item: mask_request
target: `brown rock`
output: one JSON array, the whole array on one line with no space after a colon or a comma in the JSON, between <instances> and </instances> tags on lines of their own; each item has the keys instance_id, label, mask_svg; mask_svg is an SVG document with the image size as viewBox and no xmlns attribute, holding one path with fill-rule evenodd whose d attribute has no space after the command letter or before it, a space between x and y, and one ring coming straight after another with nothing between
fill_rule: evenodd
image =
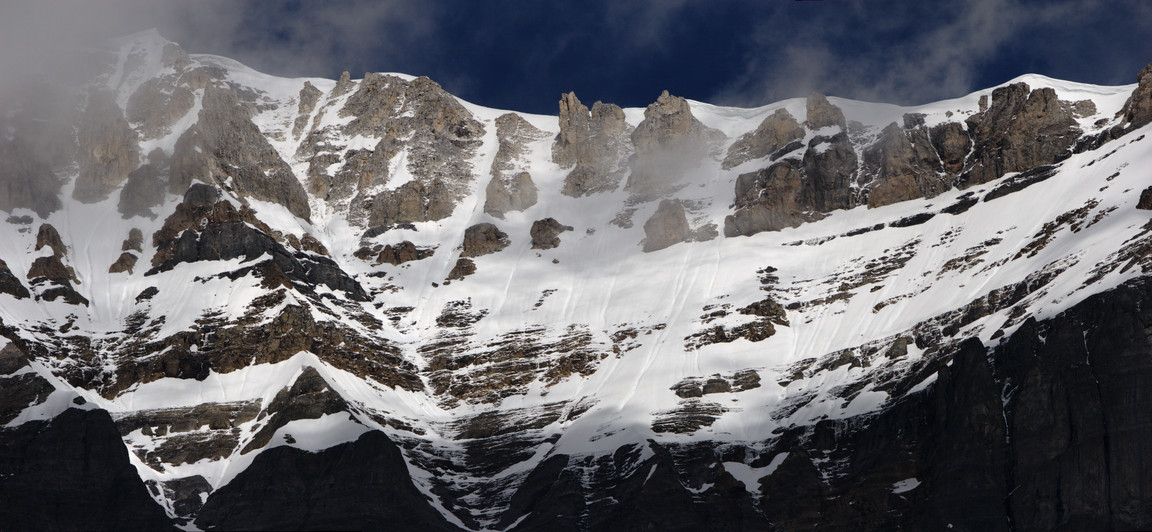
<instances>
[{"instance_id":1,"label":"brown rock","mask_svg":"<svg viewBox=\"0 0 1152 532\"><path fill-rule=\"evenodd\" d=\"M1056 162L1068 156L1082 132L1073 116L1071 104L1058 99L1053 88L1042 88L1029 92L1029 87L1023 82L993 90L991 104L986 111L969 117L966 121L972 134L975 145L959 181L961 187L984 183L1000 177L1006 173L1024 171L1040 165Z\"/></svg>"},{"instance_id":2,"label":"brown rock","mask_svg":"<svg viewBox=\"0 0 1152 532\"><path fill-rule=\"evenodd\" d=\"M89 96L87 106L77 132L80 150L79 171L73 193L74 198L83 202L95 202L106 198L109 193L128 178L128 173L137 167L138 161L138 136L125 119L112 94L106 92L94 91Z\"/></svg>"},{"instance_id":3,"label":"brown rock","mask_svg":"<svg viewBox=\"0 0 1152 532\"><path fill-rule=\"evenodd\" d=\"M28 144L22 137L16 136L10 140L0 137L0 176L0 210L10 212L17 208L26 208L36 212L42 219L61 207L59 195L62 182L52 171L49 162L39 155L32 145Z\"/></svg>"},{"instance_id":4,"label":"brown rock","mask_svg":"<svg viewBox=\"0 0 1152 532\"><path fill-rule=\"evenodd\" d=\"M922 197L933 197L951 187L942 175L943 165L929 139L927 131L921 127L907 131L892 123L883 130L880 140L864 152L865 171L876 176L868 186L868 207L876 207Z\"/></svg>"},{"instance_id":5,"label":"brown rock","mask_svg":"<svg viewBox=\"0 0 1152 532\"><path fill-rule=\"evenodd\" d=\"M959 122L946 122L932 127L930 131L931 142L943 164L944 170L951 175L957 175L962 170L964 162L971 150L972 140L968 133Z\"/></svg>"},{"instance_id":6,"label":"brown rock","mask_svg":"<svg viewBox=\"0 0 1152 532\"><path fill-rule=\"evenodd\" d=\"M747 161L766 157L792 142L802 139L805 135L804 130L788 111L781 108L763 120L757 129L742 136L730 147L722 164L722 168L731 169Z\"/></svg>"},{"instance_id":7,"label":"brown rock","mask_svg":"<svg viewBox=\"0 0 1152 532\"><path fill-rule=\"evenodd\" d=\"M465 232L461 257L477 257L498 252L509 245L508 235L497 228L493 223L480 223L467 228Z\"/></svg>"},{"instance_id":8,"label":"brown rock","mask_svg":"<svg viewBox=\"0 0 1152 532\"><path fill-rule=\"evenodd\" d=\"M294 122L293 129L293 137L299 137L305 130L311 118L311 114L322 95L321 91L308 81L306 81L298 96L298 102L297 117Z\"/></svg>"},{"instance_id":9,"label":"brown rock","mask_svg":"<svg viewBox=\"0 0 1152 532\"><path fill-rule=\"evenodd\" d=\"M288 166L250 119L247 111L232 90L218 87L207 87L197 124L187 130L177 141L171 163L171 176L168 189L173 193L183 193L193 181L223 184L231 178L231 188L242 196L283 205L296 216L306 219L310 216L307 194Z\"/></svg>"},{"instance_id":10,"label":"brown rock","mask_svg":"<svg viewBox=\"0 0 1152 532\"><path fill-rule=\"evenodd\" d=\"M50 247L53 251L53 255L58 258L66 256L67 250L57 230L51 225L46 223L41 225L38 231L36 241L35 250L38 251L46 246Z\"/></svg>"},{"instance_id":11,"label":"brown rock","mask_svg":"<svg viewBox=\"0 0 1152 532\"><path fill-rule=\"evenodd\" d=\"M720 141L725 137L719 131L706 127L693 116L689 105L685 99L671 95L665 90L658 99L645 109L645 118L632 133L631 138L637 155L631 162L632 171L625 188L637 199L644 201L654 199L674 188L677 183L700 165L704 158L708 156L712 144Z\"/></svg>"},{"instance_id":12,"label":"brown rock","mask_svg":"<svg viewBox=\"0 0 1152 532\"><path fill-rule=\"evenodd\" d=\"M27 279L32 280L39 278L43 278L64 285L66 284L70 286L70 281L75 281L75 276L73 270L65 266L57 256L42 256L34 260L27 274Z\"/></svg>"},{"instance_id":13,"label":"brown rock","mask_svg":"<svg viewBox=\"0 0 1152 532\"><path fill-rule=\"evenodd\" d=\"M448 280L462 280L467 276L474 274L477 270L473 260L466 258L460 258L448 275Z\"/></svg>"},{"instance_id":14,"label":"brown rock","mask_svg":"<svg viewBox=\"0 0 1152 532\"><path fill-rule=\"evenodd\" d=\"M573 227L563 225L552 217L535 221L532 226L530 232L532 244L532 249L550 249L558 247L560 243L559 235L565 231L573 231Z\"/></svg>"},{"instance_id":15,"label":"brown rock","mask_svg":"<svg viewBox=\"0 0 1152 532\"><path fill-rule=\"evenodd\" d=\"M404 241L394 245L386 245L380 252L376 261L378 263L386 263L394 265L399 265L408 262L420 260L434 255L434 249L418 247L410 241Z\"/></svg>"},{"instance_id":16,"label":"brown rock","mask_svg":"<svg viewBox=\"0 0 1152 532\"><path fill-rule=\"evenodd\" d=\"M1152 185L1142 191L1138 202L1136 208L1143 210L1152 210Z\"/></svg>"},{"instance_id":17,"label":"brown rock","mask_svg":"<svg viewBox=\"0 0 1152 532\"><path fill-rule=\"evenodd\" d=\"M725 219L724 235L728 237L750 235L763 231L774 231L822 218L821 214L805 207L800 200L800 192L804 184L803 174L795 161L785 160L764 169L738 176L735 188L735 212Z\"/></svg>"},{"instance_id":18,"label":"brown rock","mask_svg":"<svg viewBox=\"0 0 1152 532\"><path fill-rule=\"evenodd\" d=\"M562 95L559 105L559 123L560 129L552 148L552 160L563 168L573 168L565 179L562 194L575 197L615 190L626 172L626 162L630 152L628 140L629 127L625 121L623 110L615 105L596 102L590 110L580 102L573 92Z\"/></svg>"},{"instance_id":19,"label":"brown rock","mask_svg":"<svg viewBox=\"0 0 1152 532\"><path fill-rule=\"evenodd\" d=\"M138 257L132 253L124 252L119 257L116 262L111 265L109 269L110 274L126 272L131 273L134 271L134 267L138 259Z\"/></svg>"},{"instance_id":20,"label":"brown rock","mask_svg":"<svg viewBox=\"0 0 1152 532\"><path fill-rule=\"evenodd\" d=\"M122 251L133 251L142 252L143 235L141 230L137 228L131 228L128 238L123 241L122 246Z\"/></svg>"},{"instance_id":21,"label":"brown rock","mask_svg":"<svg viewBox=\"0 0 1152 532\"><path fill-rule=\"evenodd\" d=\"M410 181L394 190L381 192L374 200L369 221L372 227L409 223L440 220L450 216L455 207L455 198L445 183L440 180L433 180L427 187L419 181Z\"/></svg>"},{"instance_id":22,"label":"brown rock","mask_svg":"<svg viewBox=\"0 0 1152 532\"><path fill-rule=\"evenodd\" d=\"M665 199L661 201L655 213L645 222L644 227L646 236L643 246L643 252L649 252L656 251L687 240L691 232L682 204L678 201Z\"/></svg>"},{"instance_id":23,"label":"brown rock","mask_svg":"<svg viewBox=\"0 0 1152 532\"><path fill-rule=\"evenodd\" d=\"M817 93L812 93L807 99L806 106L807 114L806 125L809 129L814 130L831 126L839 126L843 131L847 131L846 121L842 111L837 107L831 104L823 94Z\"/></svg>"},{"instance_id":24,"label":"brown rock","mask_svg":"<svg viewBox=\"0 0 1152 532\"><path fill-rule=\"evenodd\" d=\"M8 294L13 296L18 299L30 298L30 294L28 290L11 271L6 263L0 258L0 294Z\"/></svg>"},{"instance_id":25,"label":"brown rock","mask_svg":"<svg viewBox=\"0 0 1152 532\"><path fill-rule=\"evenodd\" d=\"M502 219L507 212L516 211L523 211L536 204L538 191L528 172L521 172L509 178L505 178L501 176L494 176L486 188L486 198L483 212Z\"/></svg>"},{"instance_id":26,"label":"brown rock","mask_svg":"<svg viewBox=\"0 0 1152 532\"><path fill-rule=\"evenodd\" d=\"M1127 130L1135 129L1152 122L1152 62L1142 69L1137 78L1138 86L1126 101L1119 114L1123 119L1123 127Z\"/></svg>"}]
</instances>

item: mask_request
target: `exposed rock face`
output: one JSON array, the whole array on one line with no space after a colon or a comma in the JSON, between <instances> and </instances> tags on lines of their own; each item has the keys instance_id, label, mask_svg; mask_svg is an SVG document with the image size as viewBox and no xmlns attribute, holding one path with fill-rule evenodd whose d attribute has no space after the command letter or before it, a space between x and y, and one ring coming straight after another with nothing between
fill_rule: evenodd
<instances>
[{"instance_id":1,"label":"exposed rock face","mask_svg":"<svg viewBox=\"0 0 1152 532\"><path fill-rule=\"evenodd\" d=\"M805 183L801 170L794 161L786 160L759 171L740 175L736 183L735 213L725 218L724 235L729 237L754 234L763 231L771 231L797 226L805 222L818 220L823 216L806 208L800 197L800 191Z\"/></svg>"},{"instance_id":2,"label":"exposed rock face","mask_svg":"<svg viewBox=\"0 0 1152 532\"><path fill-rule=\"evenodd\" d=\"M3 260L0 260L0 294L8 294L13 296L18 299L24 299L30 297L29 291L20 281L18 277L14 274Z\"/></svg>"},{"instance_id":3,"label":"exposed rock face","mask_svg":"<svg viewBox=\"0 0 1152 532\"><path fill-rule=\"evenodd\" d=\"M292 133L293 137L299 137L306 129L311 118L311 114L315 109L316 105L323 93L308 81L306 81L298 96L298 100L297 117L294 122Z\"/></svg>"},{"instance_id":4,"label":"exposed rock face","mask_svg":"<svg viewBox=\"0 0 1152 532\"><path fill-rule=\"evenodd\" d=\"M129 236L122 242L122 251L133 251L142 252L143 234L141 230L137 228L132 228L129 232Z\"/></svg>"},{"instance_id":5,"label":"exposed rock face","mask_svg":"<svg viewBox=\"0 0 1152 532\"><path fill-rule=\"evenodd\" d=\"M448 216L474 177L471 160L486 130L457 100L428 78L422 77L410 81L394 76L369 73L339 111L339 117L352 119L347 124L311 131L297 155L310 161L308 184L313 193L335 203L349 202L349 220L356 224L385 225L399 221L438 220ZM408 215L396 219L394 207L398 204L412 201L413 187L419 187L418 196L438 193L443 206L423 210L420 216ZM404 151L406 168L414 180L396 189L371 196L372 189L386 184L389 179L389 162ZM379 140L371 150L342 150L336 143L340 137L352 137L358 135ZM340 165L334 175L329 175L326 169L335 164ZM391 198L398 194L406 197Z\"/></svg>"},{"instance_id":6,"label":"exposed rock face","mask_svg":"<svg viewBox=\"0 0 1152 532\"><path fill-rule=\"evenodd\" d=\"M160 138L169 133L173 124L192 110L195 104L195 95L187 83L191 80L182 79L179 73L165 77L153 78L140 86L130 97L127 102L125 115L128 121L138 125L138 130L144 139Z\"/></svg>"},{"instance_id":7,"label":"exposed rock face","mask_svg":"<svg viewBox=\"0 0 1152 532\"><path fill-rule=\"evenodd\" d=\"M807 116L806 121L806 126L812 130L817 130L825 127L838 126L842 131L847 132L846 121L842 111L837 107L831 104L828 100L825 95L818 93L813 93L807 98L806 107Z\"/></svg>"},{"instance_id":8,"label":"exposed rock face","mask_svg":"<svg viewBox=\"0 0 1152 532\"><path fill-rule=\"evenodd\" d=\"M495 225L488 223L480 223L467 228L464 235L463 250L460 256L466 258L477 257L498 252L509 245L508 235L498 229Z\"/></svg>"},{"instance_id":9,"label":"exposed rock face","mask_svg":"<svg viewBox=\"0 0 1152 532\"><path fill-rule=\"evenodd\" d=\"M1138 86L1126 101L1120 113L1123 118L1122 126L1126 132L1140 127L1152 122L1152 63L1148 63L1141 71L1137 78Z\"/></svg>"},{"instance_id":10,"label":"exposed rock face","mask_svg":"<svg viewBox=\"0 0 1152 532\"><path fill-rule=\"evenodd\" d=\"M272 256L270 260L255 266L261 269L266 282L297 280L312 284L324 284L333 289L345 292L350 299L362 301L369 299L362 287L329 258L300 252L291 252L269 235L272 231L256 218L246 206L238 210L227 201L211 202L219 197L219 190L207 185L197 184L189 188L184 200L153 236L153 244L157 250L147 275L170 270L180 263L210 260L226 260L242 257L250 261L266 254Z\"/></svg>"},{"instance_id":11,"label":"exposed rock face","mask_svg":"<svg viewBox=\"0 0 1152 532\"><path fill-rule=\"evenodd\" d=\"M209 496L196 521L197 527L218 529L327 529L456 530L428 502L425 495L415 488L399 447L381 432L371 431L356 440L313 453L285 446L271 449L258 455L250 466L229 483ZM388 501L384 504L364 504L365 500Z\"/></svg>"},{"instance_id":12,"label":"exposed rock face","mask_svg":"<svg viewBox=\"0 0 1152 532\"><path fill-rule=\"evenodd\" d=\"M418 181L411 181L391 191L385 191L376 196L369 219L369 225L373 227L408 223L440 220L449 217L456 206L456 200L448 185L444 181L437 179L425 185Z\"/></svg>"},{"instance_id":13,"label":"exposed rock face","mask_svg":"<svg viewBox=\"0 0 1152 532\"><path fill-rule=\"evenodd\" d=\"M537 203L537 188L528 172L521 172L507 179L500 177L493 177L486 188L486 198L484 206L484 212L502 219L507 212L516 211L523 211Z\"/></svg>"},{"instance_id":14,"label":"exposed rock face","mask_svg":"<svg viewBox=\"0 0 1152 532\"><path fill-rule=\"evenodd\" d=\"M36 241L35 250L38 251L45 247L49 247L53 251L53 255L58 258L63 257L67 254L67 248L63 242L59 233L53 225L44 223L38 229Z\"/></svg>"},{"instance_id":15,"label":"exposed rock face","mask_svg":"<svg viewBox=\"0 0 1152 532\"><path fill-rule=\"evenodd\" d=\"M645 110L645 118L630 135L636 151L636 157L631 163L632 170L626 188L636 199L651 200L675 188L677 183L699 165L712 149L712 144L723 140L723 134L702 124L692 115L690 107L685 99L671 95L665 90L658 99Z\"/></svg>"},{"instance_id":16,"label":"exposed rock face","mask_svg":"<svg viewBox=\"0 0 1152 532\"><path fill-rule=\"evenodd\" d=\"M55 389L51 383L35 372L25 372L15 375L19 370L29 367L29 362L25 355L13 344L9 344L0 350L0 425L8 423L18 417L20 413L31 405L38 405L44 402Z\"/></svg>"},{"instance_id":17,"label":"exposed rock face","mask_svg":"<svg viewBox=\"0 0 1152 532\"><path fill-rule=\"evenodd\" d=\"M830 138L824 137L813 138L804 154L803 165L805 176L804 183L799 194L799 201L804 207L821 212L854 207L856 200L851 187L857 168L857 155L846 133L840 133Z\"/></svg>"},{"instance_id":18,"label":"exposed rock face","mask_svg":"<svg viewBox=\"0 0 1152 532\"><path fill-rule=\"evenodd\" d=\"M573 168L565 179L562 194L575 197L615 190L627 171L627 160L631 152L628 141L629 129L622 109L615 105L596 102L590 110L579 101L572 92L562 95L559 105L559 121L560 131L552 147L552 160L563 168Z\"/></svg>"},{"instance_id":19,"label":"exposed rock face","mask_svg":"<svg viewBox=\"0 0 1152 532\"><path fill-rule=\"evenodd\" d=\"M1073 146L1082 133L1074 118L1071 104L1059 100L1052 88L1043 88L1031 91L1024 82L993 90L991 104L987 111L969 117L966 121L974 139L974 150L959 181L961 187L984 183L1000 177L1006 173L1024 171L1034 167L1059 161L1071 155Z\"/></svg>"},{"instance_id":20,"label":"exposed rock face","mask_svg":"<svg viewBox=\"0 0 1152 532\"><path fill-rule=\"evenodd\" d=\"M943 165L945 171L951 175L957 175L961 172L965 160L971 149L972 140L968 133L959 122L947 122L931 128L930 133L931 141Z\"/></svg>"},{"instance_id":21,"label":"exposed rock face","mask_svg":"<svg viewBox=\"0 0 1152 532\"><path fill-rule=\"evenodd\" d=\"M85 202L95 202L106 198L109 193L128 178L128 173L137 167L139 160L138 136L125 119L123 113L111 94L94 90L89 96L87 106L77 132L80 149L79 172L73 193L75 199Z\"/></svg>"},{"instance_id":22,"label":"exposed rock face","mask_svg":"<svg viewBox=\"0 0 1152 532\"><path fill-rule=\"evenodd\" d=\"M499 146L491 168L492 179L487 186L486 193L485 212L500 218L508 211L522 211L537 203L537 189L526 169L528 165L524 157L527 151L527 144L544 139L548 136L515 113L508 113L496 118L497 135Z\"/></svg>"},{"instance_id":23,"label":"exposed rock face","mask_svg":"<svg viewBox=\"0 0 1152 532\"><path fill-rule=\"evenodd\" d=\"M1148 187L1141 192L1136 208L1144 210L1152 210L1152 187Z\"/></svg>"},{"instance_id":24,"label":"exposed rock face","mask_svg":"<svg viewBox=\"0 0 1152 532\"><path fill-rule=\"evenodd\" d=\"M288 166L251 121L247 112L230 89L209 86L205 91L197 124L181 135L177 142L171 164L170 192L179 194L184 192L192 182L217 183L229 187L244 197L277 203L284 206L294 215L306 219L311 215L305 191Z\"/></svg>"},{"instance_id":25,"label":"exposed rock face","mask_svg":"<svg viewBox=\"0 0 1152 532\"><path fill-rule=\"evenodd\" d=\"M265 425L254 436L241 452L245 453L262 448L268 443L277 430L292 421L303 419L317 419L324 415L345 411L348 405L327 383L314 368L308 366L297 378L290 388L286 388L278 392L265 410L269 416Z\"/></svg>"},{"instance_id":26,"label":"exposed rock face","mask_svg":"<svg viewBox=\"0 0 1152 532\"><path fill-rule=\"evenodd\" d=\"M162 203L165 197L167 187L166 183L169 170L169 160L162 150L157 149L149 154L149 163L143 165L129 173L127 181L121 190L118 209L125 217L140 216L155 217L152 209Z\"/></svg>"},{"instance_id":27,"label":"exposed rock face","mask_svg":"<svg viewBox=\"0 0 1152 532\"><path fill-rule=\"evenodd\" d=\"M646 236L643 246L643 252L649 252L656 251L687 240L691 232L682 204L678 201L665 199L661 201L655 213L645 222L644 227Z\"/></svg>"},{"instance_id":28,"label":"exposed rock face","mask_svg":"<svg viewBox=\"0 0 1152 532\"><path fill-rule=\"evenodd\" d=\"M61 202L59 197L61 182L52 171L48 163L36 154L35 150L18 136L10 140L0 137L0 179L0 210L9 212L17 208L26 208L34 211L42 218L61 207Z\"/></svg>"},{"instance_id":29,"label":"exposed rock face","mask_svg":"<svg viewBox=\"0 0 1152 532\"><path fill-rule=\"evenodd\" d=\"M432 256L435 249L424 248L420 248L408 240L395 245L386 245L380 252L377 258L377 263L386 263L394 265L399 265L408 262L420 260Z\"/></svg>"},{"instance_id":30,"label":"exposed rock face","mask_svg":"<svg viewBox=\"0 0 1152 532\"><path fill-rule=\"evenodd\" d=\"M109 273L120 273L125 272L132 273L138 258L137 256L131 253L124 252L119 257L109 268Z\"/></svg>"},{"instance_id":31,"label":"exposed rock face","mask_svg":"<svg viewBox=\"0 0 1152 532\"><path fill-rule=\"evenodd\" d=\"M462 280L466 277L475 273L477 269L473 261L467 258L459 258L447 277L448 280Z\"/></svg>"},{"instance_id":32,"label":"exposed rock face","mask_svg":"<svg viewBox=\"0 0 1152 532\"><path fill-rule=\"evenodd\" d=\"M546 218L534 222L530 230L532 249L550 249L558 247L560 243L559 235L565 231L572 231L573 227L564 225L553 218Z\"/></svg>"},{"instance_id":33,"label":"exposed rock face","mask_svg":"<svg viewBox=\"0 0 1152 532\"><path fill-rule=\"evenodd\" d=\"M750 160L760 159L773 154L793 142L804 138L804 130L786 109L781 108L765 118L755 130L742 136L730 147L722 164L722 169L730 169Z\"/></svg>"},{"instance_id":34,"label":"exposed rock face","mask_svg":"<svg viewBox=\"0 0 1152 532\"><path fill-rule=\"evenodd\" d=\"M129 459L128 454L111 418L106 411L69 409L49 421L32 421L12 429L0 430L0 474L5 479L0 485L0 519L6 527L22 530L46 529L61 530L165 530L173 528L164 511L149 495Z\"/></svg>"},{"instance_id":35,"label":"exposed rock face","mask_svg":"<svg viewBox=\"0 0 1152 532\"><path fill-rule=\"evenodd\" d=\"M927 130L921 126L909 131L893 123L883 130L880 140L864 152L864 172L876 175L869 188L868 207L877 207L921 197L932 197L950 188L943 174L944 168L940 157L934 149Z\"/></svg>"}]
</instances>

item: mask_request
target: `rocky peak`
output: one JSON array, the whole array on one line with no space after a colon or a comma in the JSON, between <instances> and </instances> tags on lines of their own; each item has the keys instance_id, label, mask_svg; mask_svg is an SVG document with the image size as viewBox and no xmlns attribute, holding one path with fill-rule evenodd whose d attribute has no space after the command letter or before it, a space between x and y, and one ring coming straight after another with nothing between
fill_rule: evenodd
<instances>
[{"instance_id":1,"label":"rocky peak","mask_svg":"<svg viewBox=\"0 0 1152 532\"><path fill-rule=\"evenodd\" d=\"M826 127L835 126L840 127L842 131L847 131L846 121L844 116L842 110L830 103L825 95L818 93L813 93L807 98L806 105L806 120L805 124L809 129L816 130Z\"/></svg>"},{"instance_id":2,"label":"rocky peak","mask_svg":"<svg viewBox=\"0 0 1152 532\"><path fill-rule=\"evenodd\" d=\"M622 109L614 104L607 104L597 101L590 110L580 102L573 92L562 95L559 105L559 131L552 148L552 160L563 168L573 168L565 178L562 194L575 197L615 190L626 171L626 161L631 152L627 138L629 129Z\"/></svg>"},{"instance_id":3,"label":"rocky peak","mask_svg":"<svg viewBox=\"0 0 1152 532\"><path fill-rule=\"evenodd\" d=\"M1026 83L1021 82L993 90L990 107L985 111L974 115L966 120L974 142L973 152L959 181L961 187L988 182L1010 172L1019 172L1041 165L1056 162L1071 155L1073 147L1082 132L1075 121L1072 103L1060 101L1052 88L1043 88L1031 91Z\"/></svg>"},{"instance_id":4,"label":"rocky peak","mask_svg":"<svg viewBox=\"0 0 1152 532\"><path fill-rule=\"evenodd\" d=\"M672 96L665 90L657 100L647 107L644 114L645 118L630 135L637 155L631 162L632 172L625 188L637 199L644 201L654 199L674 188L676 184L698 167L705 157L709 156L713 144L723 140L724 135L719 131L706 127L693 116L689 104L684 98Z\"/></svg>"},{"instance_id":5,"label":"rocky peak","mask_svg":"<svg viewBox=\"0 0 1152 532\"><path fill-rule=\"evenodd\" d=\"M1123 118L1122 126L1127 130L1135 129L1152 122L1152 63L1148 63L1137 76L1138 86L1126 101L1120 113Z\"/></svg>"}]
</instances>

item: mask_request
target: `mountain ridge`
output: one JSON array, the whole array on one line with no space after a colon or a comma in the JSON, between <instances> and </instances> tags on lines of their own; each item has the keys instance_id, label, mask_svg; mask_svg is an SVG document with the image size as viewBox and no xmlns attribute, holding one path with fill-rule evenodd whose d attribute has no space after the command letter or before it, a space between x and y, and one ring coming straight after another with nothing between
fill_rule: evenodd
<instances>
[{"instance_id":1,"label":"mountain ridge","mask_svg":"<svg viewBox=\"0 0 1152 532\"><path fill-rule=\"evenodd\" d=\"M952 492L969 479L987 501L1009 500L1010 476L983 467L953 484L935 472L947 443L920 428L892 458L871 454L893 427L917 418L956 438L959 459L1036 473L1037 490L1051 485L1039 465L973 454L980 445L952 424L976 423L1001 453L1028 427L1003 424L1021 404L1003 399L1026 373L1008 353L1071 313L1145 295L1140 279L1150 271L1147 215L1140 211L1150 77L1123 87L1095 87L1030 75L956 99L908 108L817 96L748 109L721 108L664 94L648 109L582 104L573 93L562 98L559 117L504 112L464 102L425 78L386 74L328 80L267 77L226 58L189 54L150 32L123 41L104 79L113 105L78 109L94 134L65 141L78 155L60 165L16 155L53 169L62 189L9 210L0 257L0 328L17 363L3 379L17 393L1 437L76 408L110 411L134 470L175 525L217 528L273 527L272 521L243 520L242 494L299 463L296 497L349 502L304 480L315 474L378 485L348 469L357 459L407 471L412 489L402 495L423 517L411 527L602 529L708 523L720 528L805 528L818 522L842 528L894 525L885 508L924 526L1136 526L1149 521L1137 495L1106 514L1047 513L1044 497L1015 502L1003 513L964 514L982 502ZM317 521L285 521L274 526L367 526L392 510L382 506L347 522L348 507ZM1140 400L1101 404L1138 426ZM1037 365L1041 386L1064 386L1069 376ZM1146 354L1148 340L1127 332L1123 349ZM872 476L854 489L843 476L862 467ZM82 178L85 158L112 178ZM831 500L846 496L872 508L858 511ZM681 501L676 512L658 512L660 498ZM29 130L17 118L8 145ZM982 348L996 362L984 367L975 354ZM1127 306L1115 316L1147 321ZM9 173L20 187L36 179ZM883 200L876 183L894 183ZM62 207L41 215L53 197Z\"/></svg>"}]
</instances>

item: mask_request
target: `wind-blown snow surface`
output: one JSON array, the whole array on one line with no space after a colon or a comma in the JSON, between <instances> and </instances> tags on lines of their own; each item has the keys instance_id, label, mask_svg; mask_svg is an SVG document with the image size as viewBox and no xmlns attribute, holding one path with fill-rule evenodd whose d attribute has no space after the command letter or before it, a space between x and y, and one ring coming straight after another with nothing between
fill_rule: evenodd
<instances>
[{"instance_id":1,"label":"wind-blown snow surface","mask_svg":"<svg viewBox=\"0 0 1152 532\"><path fill-rule=\"evenodd\" d=\"M472 189L447 219L383 233L369 243L439 246L432 257L397 267L355 259L364 229L347 222L347 207L311 197L312 220L301 220L276 203L249 201L260 219L282 234L311 234L326 246L335 261L376 295L360 308L386 325L371 333L393 341L418 369L430 363L418 350L440 332L436 319L449 302L465 301L488 314L474 325L470 342L480 347L513 331L541 328L541 342L561 338L573 328L590 332L593 346L608 354L588 377L576 374L551 386L539 379L495 403L447 402L431 393L390 388L339 369L306 351L280 364L256 365L199 380L166 378L133 387L112 398L72 387L50 374L66 367L69 360L37 361L32 367L65 393L21 414L9 426L58 413L75 394L119 417L145 410L272 398L310 366L360 412L296 421L278 430L268 446L291 445L314 452L378 429L403 440L418 436L375 421L367 413L380 413L423 430L419 438L448 453L462 445L451 422L491 410L535 409L565 401L564 414L540 431L560 435L553 443L542 443L532 459L496 476L523 475L547 456L609 453L628 443L694 441L758 443L773 439L774 429L866 414L895 399L869 385L848 402L831 390L863 378L871 369L847 365L792 376L794 363L905 334L918 324L1043 271L1056 276L1020 302L965 325L957 336L976 336L987 344L1012 333L1019 319L998 334L1017 306L1039 320L1140 274L1115 267L1090 285L1084 283L1148 222L1147 214L1134 208L1152 162L1145 129L1061 162L1052 178L953 215L940 211L964 197L982 198L1002 181L880 208L838 211L818 222L776 232L682 244L642 254L643 226L659 202L631 204L624 190L575 199L560 193L566 172L551 161L552 138L558 131L556 116L520 115L548 137L529 144L525 164L539 189L539 203L499 220L483 212L488 172L497 151L495 119L506 112L461 102L488 131L473 161ZM37 324L92 337L95 346L120 337L130 314L143 310L166 317L160 337L191 328L202 315L213 311L235 320L263 290L253 277L194 279L241 267L241 261L183 264L166 273L144 276L155 250L147 243L180 199L171 194L155 219L120 217L115 194L94 205L71 201L71 183L63 191L66 207L31 226L0 224L0 255L21 280L35 258L35 228L43 221L59 229L88 307L0 295L0 318L32 341ZM325 93L312 115L331 105L323 120L335 125L343 95L329 101L332 80L274 78L224 58L192 55L192 61L226 68L230 81L259 90L266 109L252 119L304 184L308 163L295 156L303 137L291 134L297 96L307 80ZM680 381L751 369L761 376L759 388L707 396L725 409L714 423L689 434L652 431L654 417L676 409L681 399L669 389ZM768 165L760 159L723 171L718 160L707 160L673 195L688 204L691 227L724 226L737 176ZM704 324L709 305L745 306L769 295L788 308L788 326L776 326L776 335L755 343L743 339L686 349L687 336L714 326L746 323L750 318L734 312ZM971 115L990 90L914 108L830 98L868 137L908 112L925 113L928 125ZM253 437L255 421L242 426L238 449L226 458L155 468L132 455L142 479L161 481L201 474L215 489L229 482L259 454L238 452ZM1087 134L1106 128L1134 86L1098 87L1031 75L1012 80L1055 89L1062 99L1095 101L1098 114L1079 119ZM752 110L690 102L694 116L726 134L725 148L779 107L804 120L804 99L793 99ZM461 281L443 282L456 261L466 227L483 222L496 223L512 240L506 250L474 259L478 272ZM533 221L548 217L574 227L554 250L531 250L529 231ZM134 273L107 274L131 228L143 229L146 244ZM106 79L123 103L141 82L162 73L154 53L138 70ZM200 95L196 106L163 138L145 142L142 153L158 147L170 155L180 131L195 122ZM724 466L750 490L783 459L759 469L733 461ZM921 213L938 213L923 224L847 234ZM633 348L615 354L611 334L628 328L638 331ZM130 449L149 449L153 438L136 430L123 438ZM432 476L413 462L409 470L427 494ZM403 151L393 162L391 189L404 181ZM144 35L124 47L122 66L132 48L155 49ZM150 285L161 289L152 302L135 302L134 297ZM775 283L762 287L759 269L777 267ZM412 306L415 310L393 323L385 309ZM925 352L912 345L898 364L911 365ZM371 146L375 139L340 139L345 147ZM643 109L627 109L626 118L633 127L643 118ZM792 412L781 407L811 394L814 398ZM1046 233L1052 237L1033 254L1028 246ZM630 209L630 228L611 222ZM1044 227L1068 212L1077 221ZM576 404L592 407L578 416L572 413ZM315 312L320 321L340 318ZM496 521L480 512L482 525ZM914 478L895 489L911 489ZM912 393L931 385L931 376Z\"/></svg>"}]
</instances>

